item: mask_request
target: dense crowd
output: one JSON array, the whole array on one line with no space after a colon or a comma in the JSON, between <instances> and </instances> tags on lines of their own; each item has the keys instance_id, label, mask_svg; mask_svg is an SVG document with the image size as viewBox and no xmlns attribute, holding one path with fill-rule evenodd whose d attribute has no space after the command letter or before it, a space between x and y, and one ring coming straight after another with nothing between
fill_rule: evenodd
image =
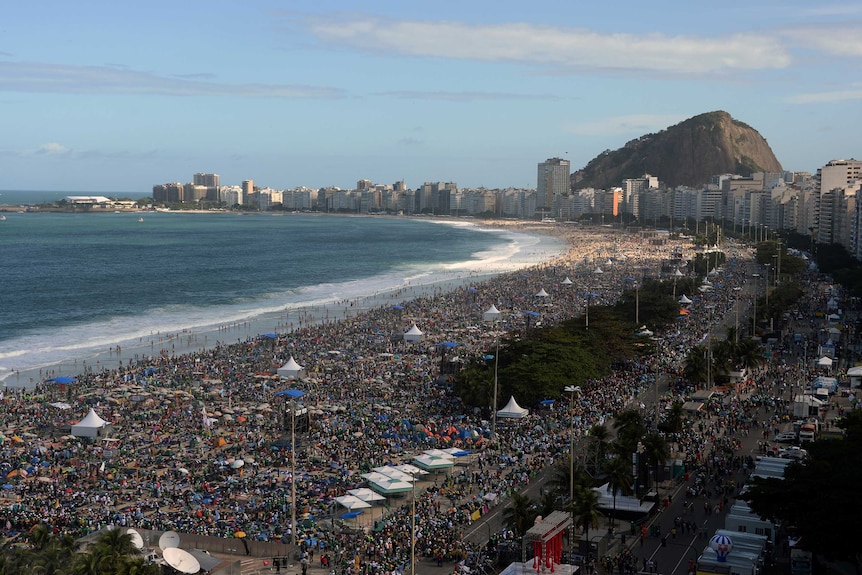
<instances>
[{"instance_id":1,"label":"dense crowd","mask_svg":"<svg viewBox=\"0 0 862 575\"><path fill-rule=\"evenodd\" d=\"M470 553L460 534L474 518L568 453L570 424L567 406L544 408L542 417L501 422L493 446L488 441L489 423L479 411L465 410L439 375L440 365L454 354L468 358L488 355L497 334L560 321L584 313L587 293L595 294L589 305L615 302L633 278L658 277L672 246L619 232L559 229L572 247L566 255L552 262L449 290L440 289L414 299L334 320L324 320L282 333L182 355L162 354L138 358L116 371L87 372L66 386L45 383L32 390L6 391L0 406L7 436L0 450L0 467L6 475L1 519L9 532L26 530L43 521L57 530L82 535L110 524L230 537L241 531L253 539L290 541L295 536L319 556L354 564L354 573L391 572L408 560L412 497L401 495L372 510L370 521L345 522L364 529L336 530L333 518L343 513L333 499L367 483L360 475L380 466L407 462L422 449L454 446L471 452L451 473L418 477L415 492L417 553L450 562ZM691 306L695 318L683 319L661 334L656 355L586 386L575 410L574 432L579 436L634 402L657 373L677 374L688 349L703 341L710 321L723 316L737 304L733 289L745 280L730 264L721 284L699 295ZM291 383L304 391L309 420L308 431L300 432L295 465L285 440L291 427L285 399L274 394L287 385L272 374L291 356L308 370L307 377ZM90 441L71 437L68 426L86 413L90 406L113 425L107 438ZM703 443L725 430L709 427L679 438L678 448L693 459L709 453ZM497 326L486 325L481 314L492 304L504 313ZM414 323L425 333L422 342L408 343L400 336ZM291 481L296 483L297 534L291 533ZM679 399L671 393L660 400L664 403ZM747 419L719 425L749 425ZM740 260L751 255L738 250Z\"/></svg>"}]
</instances>

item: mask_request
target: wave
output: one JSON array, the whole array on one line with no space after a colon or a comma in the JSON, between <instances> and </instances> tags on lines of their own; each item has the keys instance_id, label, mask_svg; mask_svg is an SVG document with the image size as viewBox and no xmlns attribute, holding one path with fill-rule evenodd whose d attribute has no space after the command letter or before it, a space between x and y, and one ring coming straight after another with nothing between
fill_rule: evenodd
<instances>
[{"instance_id":1,"label":"wave","mask_svg":"<svg viewBox=\"0 0 862 575\"><path fill-rule=\"evenodd\" d=\"M468 260L438 264L402 266L390 271L370 277L337 283L326 282L288 290L259 294L253 298L227 304L206 306L176 305L145 311L131 317L115 317L55 328L45 326L20 337L0 343L0 381L18 386L37 382L47 375L70 375L82 372L86 367L115 367L121 360L167 352L176 354L212 347L220 343L232 343L271 332L284 333L310 323L339 319L366 308L409 299L426 294L429 287L452 281L477 281L486 277L546 261L562 252L564 245L559 240L517 232L480 228L471 223L476 231L493 232L502 241L491 249L473 253Z\"/></svg>"}]
</instances>

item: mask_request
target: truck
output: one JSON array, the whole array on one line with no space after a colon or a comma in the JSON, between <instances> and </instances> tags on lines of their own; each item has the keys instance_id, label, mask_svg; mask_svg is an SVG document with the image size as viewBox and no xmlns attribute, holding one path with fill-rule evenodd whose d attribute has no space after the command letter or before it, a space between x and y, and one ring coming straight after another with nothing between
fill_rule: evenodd
<instances>
[{"instance_id":1,"label":"truck","mask_svg":"<svg viewBox=\"0 0 862 575\"><path fill-rule=\"evenodd\" d=\"M813 423L804 423L800 428L799 435L799 439L800 443L814 442L817 438L817 426Z\"/></svg>"}]
</instances>

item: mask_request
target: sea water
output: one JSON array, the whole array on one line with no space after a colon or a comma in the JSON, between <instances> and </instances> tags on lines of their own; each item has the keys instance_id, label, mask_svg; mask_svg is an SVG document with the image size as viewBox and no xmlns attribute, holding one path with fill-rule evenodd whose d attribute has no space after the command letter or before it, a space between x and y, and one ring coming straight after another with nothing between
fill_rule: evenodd
<instances>
[{"instance_id":1,"label":"sea water","mask_svg":"<svg viewBox=\"0 0 862 575\"><path fill-rule=\"evenodd\" d=\"M285 333L312 322L336 320L365 307L421 295L423 289L455 280L465 282L549 259L562 250L561 242L516 232L481 228L470 223L416 218L330 216L320 215L153 212L133 213L12 213L0 225L0 379L6 386L29 387L47 377L80 373L86 369L112 368L135 355L173 354L240 341L270 332Z\"/></svg>"}]
</instances>

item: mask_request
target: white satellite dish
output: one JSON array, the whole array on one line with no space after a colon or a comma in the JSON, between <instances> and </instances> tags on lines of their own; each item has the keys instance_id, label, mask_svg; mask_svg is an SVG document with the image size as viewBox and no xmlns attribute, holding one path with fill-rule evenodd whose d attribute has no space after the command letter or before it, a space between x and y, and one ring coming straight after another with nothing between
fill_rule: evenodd
<instances>
[{"instance_id":1,"label":"white satellite dish","mask_svg":"<svg viewBox=\"0 0 862 575\"><path fill-rule=\"evenodd\" d=\"M178 534L174 531L166 531L160 536L159 541L159 545L160 549L165 550L171 548L178 548L180 543L180 538Z\"/></svg>"},{"instance_id":2,"label":"white satellite dish","mask_svg":"<svg viewBox=\"0 0 862 575\"><path fill-rule=\"evenodd\" d=\"M175 547L164 549L163 556L167 564L179 572L189 574L194 574L199 572L201 568L199 561L192 555L186 551Z\"/></svg>"},{"instance_id":3,"label":"white satellite dish","mask_svg":"<svg viewBox=\"0 0 862 575\"><path fill-rule=\"evenodd\" d=\"M130 537L132 545L139 550L143 549L144 545L143 539L140 533L133 528L129 528L126 532Z\"/></svg>"}]
</instances>

